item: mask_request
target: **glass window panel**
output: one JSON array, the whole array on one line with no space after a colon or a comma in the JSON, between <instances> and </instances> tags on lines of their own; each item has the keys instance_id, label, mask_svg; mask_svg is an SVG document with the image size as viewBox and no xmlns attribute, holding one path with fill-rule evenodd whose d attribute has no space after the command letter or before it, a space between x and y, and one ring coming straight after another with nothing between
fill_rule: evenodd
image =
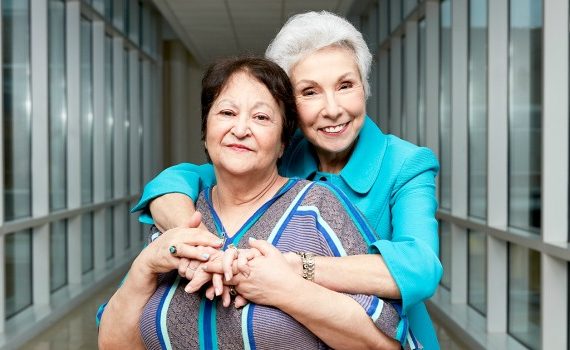
<instances>
[{"instance_id":1,"label":"glass window panel","mask_svg":"<svg viewBox=\"0 0 570 350\"><path fill-rule=\"evenodd\" d=\"M404 16L406 16L412 12L417 4L417 0L404 0Z\"/></svg>"},{"instance_id":2,"label":"glass window panel","mask_svg":"<svg viewBox=\"0 0 570 350\"><path fill-rule=\"evenodd\" d=\"M126 234L124 236L124 249L127 250L131 245L131 229L133 229L133 227L131 227L130 213L128 210L124 210L126 231L125 229Z\"/></svg>"},{"instance_id":3,"label":"glass window panel","mask_svg":"<svg viewBox=\"0 0 570 350\"><path fill-rule=\"evenodd\" d=\"M144 116L146 112L145 108L148 104L145 102L147 101L144 97L145 82L144 71L144 64L143 60L139 60L139 94L140 114L140 118L138 134L139 160L139 170L140 174L138 180L143 182L144 174L143 164L144 165L143 143L144 129L143 131L144 120L143 116ZM139 182L136 187L138 188L142 187L144 184Z\"/></svg>"},{"instance_id":4,"label":"glass window panel","mask_svg":"<svg viewBox=\"0 0 570 350\"><path fill-rule=\"evenodd\" d=\"M106 36L105 41L105 94L106 92L105 100L106 106L105 111L106 115L105 142L106 166L106 175L107 185L105 191L105 195L106 199L111 199L114 195L114 124L114 97L113 74L113 45L111 36Z\"/></svg>"},{"instance_id":5,"label":"glass window panel","mask_svg":"<svg viewBox=\"0 0 570 350\"><path fill-rule=\"evenodd\" d=\"M388 38L390 32L389 21L389 0L380 0L379 7L378 6L379 16L379 31L380 41L382 41L387 38Z\"/></svg>"},{"instance_id":6,"label":"glass window panel","mask_svg":"<svg viewBox=\"0 0 570 350\"><path fill-rule=\"evenodd\" d=\"M67 269L67 221L66 220L55 222L50 225L50 291L53 292L67 285L68 278Z\"/></svg>"},{"instance_id":7,"label":"glass window panel","mask_svg":"<svg viewBox=\"0 0 570 350\"><path fill-rule=\"evenodd\" d=\"M418 51L419 55L418 70L418 81L419 85L418 90L418 137L419 145L426 145L426 132L425 128L426 122L426 91L427 64L426 31L426 23L425 19L421 19L418 26L419 35L418 36Z\"/></svg>"},{"instance_id":8,"label":"glass window panel","mask_svg":"<svg viewBox=\"0 0 570 350\"><path fill-rule=\"evenodd\" d=\"M451 224L447 222L440 221L440 260L442 264L444 271L440 284L447 289L450 289L451 285L451 268L452 270L451 261Z\"/></svg>"},{"instance_id":9,"label":"glass window panel","mask_svg":"<svg viewBox=\"0 0 570 350\"><path fill-rule=\"evenodd\" d=\"M5 294L6 292L5 306L6 318L9 318L31 305L33 301L32 289L32 234L31 230L27 230L5 235Z\"/></svg>"},{"instance_id":10,"label":"glass window panel","mask_svg":"<svg viewBox=\"0 0 570 350\"><path fill-rule=\"evenodd\" d=\"M366 109L367 115L369 115L372 119L376 119L378 116L378 112L377 108L378 98L376 93L377 89L377 59L373 58L370 69L369 81L371 94L366 101Z\"/></svg>"},{"instance_id":11,"label":"glass window panel","mask_svg":"<svg viewBox=\"0 0 570 350\"><path fill-rule=\"evenodd\" d=\"M390 0L390 28L392 31L396 29L400 23L402 19L402 5L401 0Z\"/></svg>"},{"instance_id":12,"label":"glass window panel","mask_svg":"<svg viewBox=\"0 0 570 350\"><path fill-rule=\"evenodd\" d=\"M146 12L146 7L143 3L139 1L138 4L138 14L139 12L138 19L138 45L142 48L143 48L144 42L144 35L146 35L146 33L144 29L145 17L147 10Z\"/></svg>"},{"instance_id":13,"label":"glass window panel","mask_svg":"<svg viewBox=\"0 0 570 350\"><path fill-rule=\"evenodd\" d=\"M81 24L81 156L81 177L82 203L91 203L93 200L93 92L92 63L92 26L90 21L82 17Z\"/></svg>"},{"instance_id":14,"label":"glass window panel","mask_svg":"<svg viewBox=\"0 0 570 350\"><path fill-rule=\"evenodd\" d=\"M149 52L150 46L150 31L152 30L151 26L150 19L151 14L149 5L142 4L142 9L141 26L140 30L141 36L141 46L145 52Z\"/></svg>"},{"instance_id":15,"label":"glass window panel","mask_svg":"<svg viewBox=\"0 0 570 350\"><path fill-rule=\"evenodd\" d=\"M468 304L484 315L486 315L486 251L486 236L483 232L473 231L468 231Z\"/></svg>"},{"instance_id":16,"label":"glass window panel","mask_svg":"<svg viewBox=\"0 0 570 350\"><path fill-rule=\"evenodd\" d=\"M451 13L451 0L443 0L440 5L440 141L440 204L441 208L450 210L451 206L451 93L451 26L452 22Z\"/></svg>"},{"instance_id":17,"label":"glass window panel","mask_svg":"<svg viewBox=\"0 0 570 350\"><path fill-rule=\"evenodd\" d=\"M125 34L128 35L128 34L130 30L130 20L131 16L130 11L130 4L131 0L122 0L123 2L123 13L122 11L123 17L123 25L124 25L123 29Z\"/></svg>"},{"instance_id":18,"label":"glass window panel","mask_svg":"<svg viewBox=\"0 0 570 350\"><path fill-rule=\"evenodd\" d=\"M10 220L31 216L31 105L30 82L30 42L29 1L19 0L6 0L1 2L2 16L2 47L3 123L4 175L4 194L5 220Z\"/></svg>"},{"instance_id":19,"label":"glass window panel","mask_svg":"<svg viewBox=\"0 0 570 350\"><path fill-rule=\"evenodd\" d=\"M116 0L115 1L111 0L105 0L105 16L106 20L111 21L113 18L113 5Z\"/></svg>"},{"instance_id":20,"label":"glass window panel","mask_svg":"<svg viewBox=\"0 0 570 350\"><path fill-rule=\"evenodd\" d=\"M400 103L401 117L401 134L402 138L406 137L407 133L407 108L406 104L407 98L406 89L407 85L406 83L407 79L406 60L406 36L401 36L401 58L400 62L401 80L400 86L401 90L400 97L401 95Z\"/></svg>"},{"instance_id":21,"label":"glass window panel","mask_svg":"<svg viewBox=\"0 0 570 350\"><path fill-rule=\"evenodd\" d=\"M487 0L470 0L469 29L469 102L468 108L469 118L469 215L481 218L486 218L487 166L487 43Z\"/></svg>"},{"instance_id":22,"label":"glass window panel","mask_svg":"<svg viewBox=\"0 0 570 350\"><path fill-rule=\"evenodd\" d=\"M105 3L104 5L105 0L92 0L92 5L95 10L102 14L104 13L104 9Z\"/></svg>"},{"instance_id":23,"label":"glass window panel","mask_svg":"<svg viewBox=\"0 0 570 350\"><path fill-rule=\"evenodd\" d=\"M138 31L139 27L140 5L139 1L135 0L127 0L130 1L128 13L129 29L129 38L135 43L139 43L139 35Z\"/></svg>"},{"instance_id":24,"label":"glass window panel","mask_svg":"<svg viewBox=\"0 0 570 350\"><path fill-rule=\"evenodd\" d=\"M81 218L82 232L81 230L82 258L82 273L86 273L94 269L94 240L93 213L86 213Z\"/></svg>"},{"instance_id":25,"label":"glass window panel","mask_svg":"<svg viewBox=\"0 0 570 350\"><path fill-rule=\"evenodd\" d=\"M114 256L114 213L113 208L106 208L105 237L105 242L106 260L111 260Z\"/></svg>"},{"instance_id":26,"label":"glass window panel","mask_svg":"<svg viewBox=\"0 0 570 350\"><path fill-rule=\"evenodd\" d=\"M67 186L67 120L66 97L66 50L65 21L65 0L50 0L48 14L48 30L49 40L48 51L49 55L48 60L49 86L48 92L49 96L49 118L50 132L49 136L50 160L50 207L52 211L66 208Z\"/></svg>"},{"instance_id":27,"label":"glass window panel","mask_svg":"<svg viewBox=\"0 0 570 350\"><path fill-rule=\"evenodd\" d=\"M125 31L123 14L124 12L124 2L129 0L113 0L113 6L112 11L113 19L113 23L116 28L121 31Z\"/></svg>"},{"instance_id":28,"label":"glass window panel","mask_svg":"<svg viewBox=\"0 0 570 350\"><path fill-rule=\"evenodd\" d=\"M130 165L130 98L130 74L129 55L129 51L126 49L124 49L124 54L123 58L124 64L124 69L123 73L124 77L124 115L125 119L124 124L124 149L126 153L125 164ZM126 193L130 193L130 176L132 170L129 165L126 168L124 182Z\"/></svg>"},{"instance_id":29,"label":"glass window panel","mask_svg":"<svg viewBox=\"0 0 570 350\"><path fill-rule=\"evenodd\" d=\"M541 306L540 301L541 294L540 287L541 274L540 259L540 254L527 248L510 244L509 247L509 284L508 307L508 330L509 334L531 349L540 349L541 330L540 313Z\"/></svg>"},{"instance_id":30,"label":"glass window panel","mask_svg":"<svg viewBox=\"0 0 570 350\"><path fill-rule=\"evenodd\" d=\"M152 56L156 58L158 55L158 43L159 45L158 36L158 27L159 19L156 11L153 10L152 13L150 20L151 25L150 38L150 51Z\"/></svg>"},{"instance_id":31,"label":"glass window panel","mask_svg":"<svg viewBox=\"0 0 570 350\"><path fill-rule=\"evenodd\" d=\"M511 1L510 10L510 18L509 107L509 225L525 230L538 233L540 228L541 204L541 159L542 75L542 0L517 0L515 4Z\"/></svg>"}]
</instances>

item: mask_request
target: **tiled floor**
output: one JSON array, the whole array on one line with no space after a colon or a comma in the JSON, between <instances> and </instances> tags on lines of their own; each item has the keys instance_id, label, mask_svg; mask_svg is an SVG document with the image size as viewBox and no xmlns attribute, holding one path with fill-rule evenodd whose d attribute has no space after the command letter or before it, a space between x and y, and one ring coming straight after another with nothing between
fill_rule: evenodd
<instances>
[{"instance_id":1,"label":"tiled floor","mask_svg":"<svg viewBox=\"0 0 570 350\"><path fill-rule=\"evenodd\" d=\"M99 305L108 300L118 285L119 281L115 281L99 293L85 302L81 307L73 311L50 328L31 341L20 349L25 350L80 350L97 349L97 332L95 324L95 315ZM444 329L436 325L436 327L442 350L455 350L464 349L451 338Z\"/></svg>"}]
</instances>

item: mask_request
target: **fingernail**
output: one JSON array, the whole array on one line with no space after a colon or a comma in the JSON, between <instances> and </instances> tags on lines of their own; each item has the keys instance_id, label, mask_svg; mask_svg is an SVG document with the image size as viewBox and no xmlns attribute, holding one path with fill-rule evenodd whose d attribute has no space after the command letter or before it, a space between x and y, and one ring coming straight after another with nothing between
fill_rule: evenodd
<instances>
[{"instance_id":1,"label":"fingernail","mask_svg":"<svg viewBox=\"0 0 570 350\"><path fill-rule=\"evenodd\" d=\"M203 266L202 264L202 269L205 271L207 271L208 267L205 263Z\"/></svg>"},{"instance_id":2,"label":"fingernail","mask_svg":"<svg viewBox=\"0 0 570 350\"><path fill-rule=\"evenodd\" d=\"M184 289L186 293L190 293L191 288L189 283L188 285L187 283L187 285Z\"/></svg>"},{"instance_id":3,"label":"fingernail","mask_svg":"<svg viewBox=\"0 0 570 350\"><path fill-rule=\"evenodd\" d=\"M219 239L217 245L219 246L223 245L224 241L225 240Z\"/></svg>"},{"instance_id":4,"label":"fingernail","mask_svg":"<svg viewBox=\"0 0 570 350\"><path fill-rule=\"evenodd\" d=\"M204 259L209 259L210 255L211 254L205 253L201 255Z\"/></svg>"},{"instance_id":5,"label":"fingernail","mask_svg":"<svg viewBox=\"0 0 570 350\"><path fill-rule=\"evenodd\" d=\"M249 242L256 241L256 238L252 237L249 237Z\"/></svg>"},{"instance_id":6,"label":"fingernail","mask_svg":"<svg viewBox=\"0 0 570 350\"><path fill-rule=\"evenodd\" d=\"M216 288L215 291L216 296L220 296L222 293L221 289L220 288Z\"/></svg>"},{"instance_id":7,"label":"fingernail","mask_svg":"<svg viewBox=\"0 0 570 350\"><path fill-rule=\"evenodd\" d=\"M224 273L225 279L227 281L229 281L231 278L230 274L228 273Z\"/></svg>"}]
</instances>

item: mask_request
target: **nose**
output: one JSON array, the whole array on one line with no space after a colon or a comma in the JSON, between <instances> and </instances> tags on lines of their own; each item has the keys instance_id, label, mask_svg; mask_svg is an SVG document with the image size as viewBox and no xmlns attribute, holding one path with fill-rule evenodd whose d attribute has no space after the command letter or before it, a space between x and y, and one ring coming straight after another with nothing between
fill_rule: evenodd
<instances>
[{"instance_id":1,"label":"nose","mask_svg":"<svg viewBox=\"0 0 570 350\"><path fill-rule=\"evenodd\" d=\"M334 119L338 118L341 114L341 106L340 106L334 93L330 92L325 94L325 105L323 110L325 117L327 117L331 119Z\"/></svg>"},{"instance_id":2,"label":"nose","mask_svg":"<svg viewBox=\"0 0 570 350\"><path fill-rule=\"evenodd\" d=\"M235 118L235 123L231 130L233 135L238 138L243 138L250 135L251 134L251 130L249 124L249 117L248 119L246 115L241 115L237 118Z\"/></svg>"}]
</instances>

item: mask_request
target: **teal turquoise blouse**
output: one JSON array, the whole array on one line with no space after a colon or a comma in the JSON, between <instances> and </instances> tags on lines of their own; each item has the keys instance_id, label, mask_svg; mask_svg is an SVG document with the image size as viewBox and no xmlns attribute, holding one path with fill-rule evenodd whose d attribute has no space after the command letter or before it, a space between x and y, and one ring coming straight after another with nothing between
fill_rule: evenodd
<instances>
[{"instance_id":1,"label":"teal turquoise blouse","mask_svg":"<svg viewBox=\"0 0 570 350\"><path fill-rule=\"evenodd\" d=\"M443 269L438 257L438 226L435 216L437 205L435 194L435 178L439 169L438 161L432 151L427 148L419 147L392 135L385 135L367 116L349 161L339 174L322 173L318 169L318 160L309 142L298 131L280 162L280 172L283 176L296 177L328 182L342 190L365 216L381 238L369 247L370 253L380 253L383 258L401 292L403 309L409 320L411 330L426 349L440 349L433 326L423 302L434 294L443 273ZM185 194L196 200L200 191L216 182L211 164L199 165L184 163L166 169L146 185L142 197L132 211L143 210L140 220L146 223L153 223L147 210L149 202L160 195L176 192Z\"/></svg>"}]
</instances>

